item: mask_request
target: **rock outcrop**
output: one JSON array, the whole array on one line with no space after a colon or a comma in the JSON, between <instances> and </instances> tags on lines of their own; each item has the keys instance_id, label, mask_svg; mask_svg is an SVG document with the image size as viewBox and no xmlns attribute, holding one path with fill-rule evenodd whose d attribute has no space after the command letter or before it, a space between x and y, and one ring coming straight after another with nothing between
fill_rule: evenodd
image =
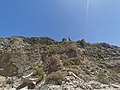
<instances>
[{"instance_id":1,"label":"rock outcrop","mask_svg":"<svg viewBox=\"0 0 120 90\"><path fill-rule=\"evenodd\" d=\"M0 90L14 90L26 88L26 89L41 90L120 90L120 47L115 46L104 43L91 44L86 42L85 41L84 39L77 41L70 41L72 40L67 41L67 39L63 38L62 41L58 42L48 37L31 37L31 38L19 36L13 36L11 37L5 38L1 38L0 41Z\"/></svg>"}]
</instances>

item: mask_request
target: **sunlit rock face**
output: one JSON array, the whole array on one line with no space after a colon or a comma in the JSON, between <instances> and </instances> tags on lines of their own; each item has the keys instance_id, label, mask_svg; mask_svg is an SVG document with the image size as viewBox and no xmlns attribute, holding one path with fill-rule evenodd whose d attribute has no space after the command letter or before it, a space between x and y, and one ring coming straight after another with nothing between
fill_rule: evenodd
<instances>
[{"instance_id":1,"label":"sunlit rock face","mask_svg":"<svg viewBox=\"0 0 120 90\"><path fill-rule=\"evenodd\" d=\"M13 37L4 38L0 38L0 79L2 80L0 86L1 84L0 89L10 90L20 88L18 89L27 88L33 88L36 90L59 90L68 89L72 88L72 90L92 90L96 89L100 90L103 89L107 90L112 89L119 90L120 80L120 48L116 46L110 45L106 43L91 44L85 41L84 39L76 41L66 40L68 39L63 38L62 41L58 42L48 37L31 37L31 38L19 36L11 36Z\"/></svg>"}]
</instances>

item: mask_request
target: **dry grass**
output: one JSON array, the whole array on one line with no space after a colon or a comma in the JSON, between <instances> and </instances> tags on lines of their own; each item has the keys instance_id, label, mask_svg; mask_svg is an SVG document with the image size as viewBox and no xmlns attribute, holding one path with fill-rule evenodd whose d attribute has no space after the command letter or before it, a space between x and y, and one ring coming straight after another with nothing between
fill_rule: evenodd
<instances>
[{"instance_id":1,"label":"dry grass","mask_svg":"<svg viewBox=\"0 0 120 90\"><path fill-rule=\"evenodd\" d=\"M68 74L67 71L56 71L58 72L54 72L50 74L46 77L46 83L50 83L48 82L53 81L57 84L61 84L64 79L67 75Z\"/></svg>"}]
</instances>

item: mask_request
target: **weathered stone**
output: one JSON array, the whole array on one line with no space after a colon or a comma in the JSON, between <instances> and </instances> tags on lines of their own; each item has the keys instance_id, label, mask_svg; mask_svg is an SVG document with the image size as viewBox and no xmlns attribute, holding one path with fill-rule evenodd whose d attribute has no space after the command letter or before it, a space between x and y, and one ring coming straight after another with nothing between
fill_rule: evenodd
<instances>
[{"instance_id":1,"label":"weathered stone","mask_svg":"<svg viewBox=\"0 0 120 90\"><path fill-rule=\"evenodd\" d=\"M87 43L84 39L76 42L74 42L70 40L68 41L64 38L62 42L57 42L50 38L46 37L35 37L29 38L18 36L11 36L13 37L4 38L0 38L0 74L2 78L2 80L0 77L0 89L9 90L13 90L18 87L23 89L28 88L32 88L40 90L92 90L96 89L101 90L119 90L120 78L120 47L115 46L104 43L93 44ZM24 78L24 82L21 78L23 75L23 77L29 74L30 72L34 72L30 77ZM36 83L34 80L35 78L39 78L39 79ZM6 78L6 77L10 76L10 79ZM49 84L47 81L48 78ZM20 87L18 86L21 85Z\"/></svg>"}]
</instances>

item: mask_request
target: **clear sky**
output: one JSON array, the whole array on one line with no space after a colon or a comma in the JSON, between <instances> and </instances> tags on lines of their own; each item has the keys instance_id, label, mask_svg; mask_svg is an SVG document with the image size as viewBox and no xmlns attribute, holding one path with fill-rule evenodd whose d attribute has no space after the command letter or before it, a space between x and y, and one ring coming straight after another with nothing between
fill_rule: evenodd
<instances>
[{"instance_id":1,"label":"clear sky","mask_svg":"<svg viewBox=\"0 0 120 90\"><path fill-rule=\"evenodd\" d=\"M76 40L84 38L87 42L88 41L92 43L97 42L106 42L117 45L120 45L120 0L0 0L0 37L6 37L15 35L26 36L30 36L28 37L35 36L46 36L54 38L55 40L59 40L64 37L69 37L73 40Z\"/></svg>"}]
</instances>

